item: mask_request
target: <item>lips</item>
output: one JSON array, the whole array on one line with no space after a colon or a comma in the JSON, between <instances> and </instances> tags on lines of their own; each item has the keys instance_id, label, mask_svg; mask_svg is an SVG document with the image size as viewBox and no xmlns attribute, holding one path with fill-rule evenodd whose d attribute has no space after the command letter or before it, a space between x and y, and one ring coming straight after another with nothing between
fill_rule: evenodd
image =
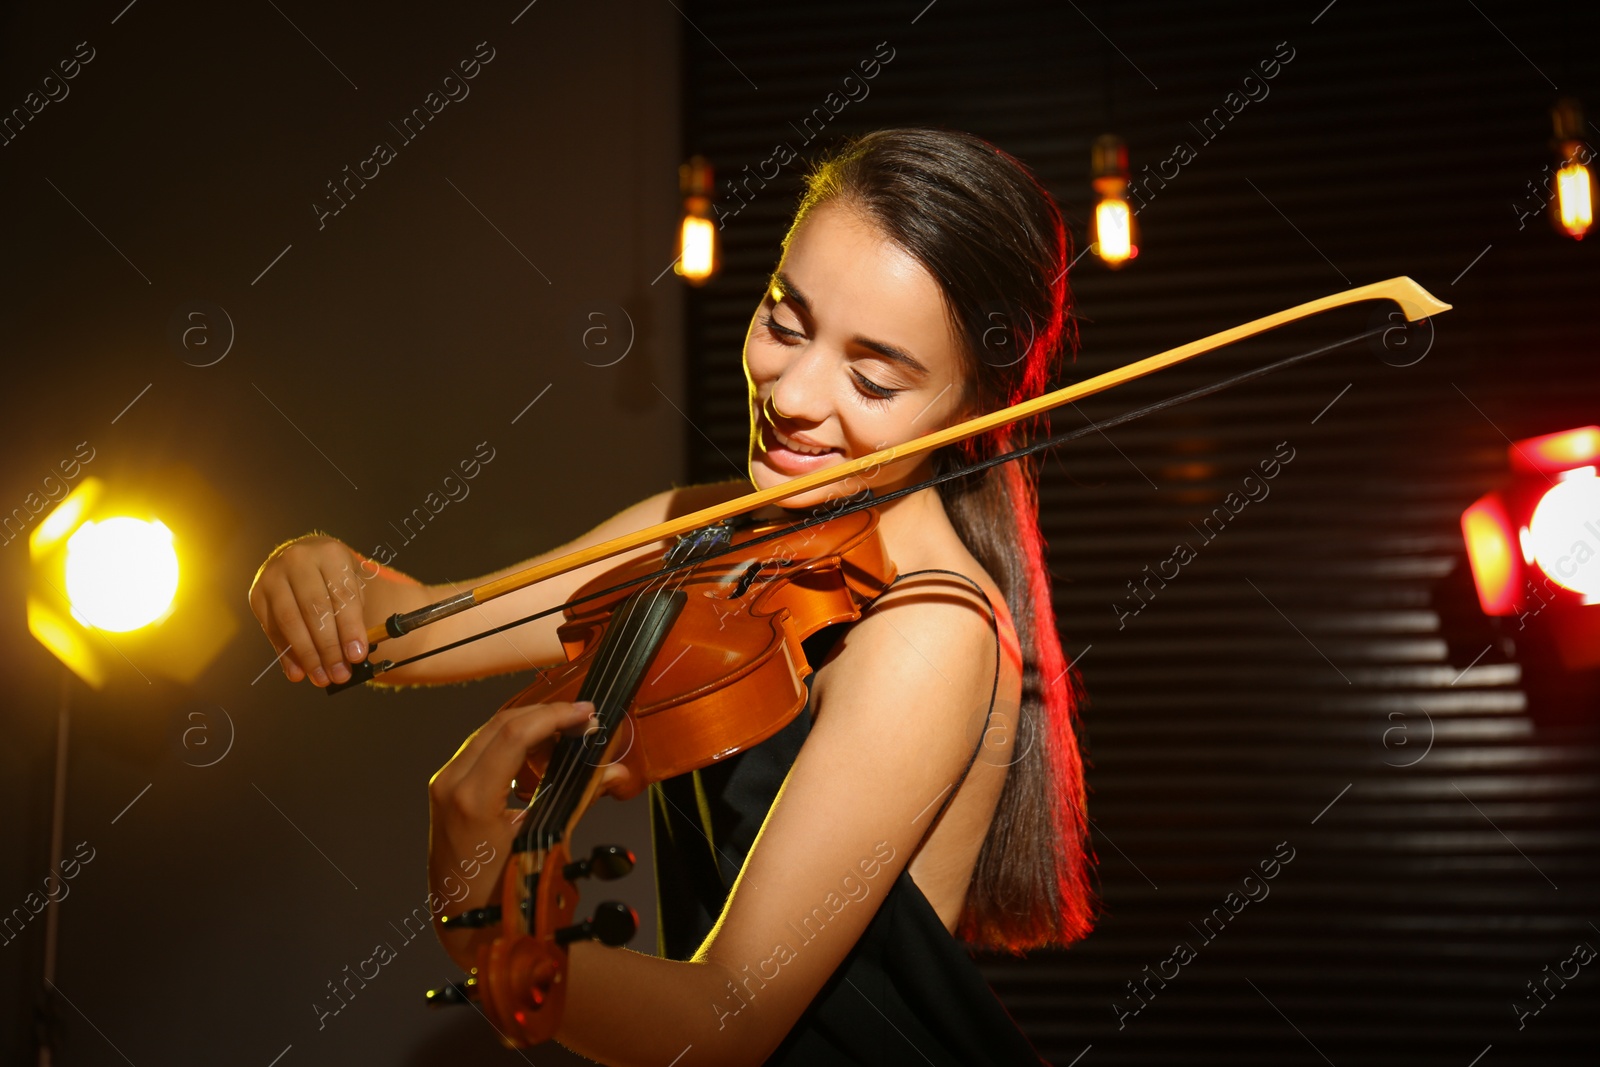
<instances>
[{"instance_id":1,"label":"lips","mask_svg":"<svg viewBox=\"0 0 1600 1067\"><path fill-rule=\"evenodd\" d=\"M782 473L791 474L805 473L829 464L843 450L835 448L819 453L802 452L784 445L779 436L780 432L764 412L760 420L761 434L761 446L770 465Z\"/></svg>"}]
</instances>

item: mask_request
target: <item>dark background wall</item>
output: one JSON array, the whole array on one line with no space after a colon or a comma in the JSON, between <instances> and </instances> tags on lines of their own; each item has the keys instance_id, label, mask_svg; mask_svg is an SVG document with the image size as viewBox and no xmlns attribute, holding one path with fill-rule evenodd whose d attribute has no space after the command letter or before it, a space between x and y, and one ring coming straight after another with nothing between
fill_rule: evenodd
<instances>
[{"instance_id":1,"label":"dark background wall","mask_svg":"<svg viewBox=\"0 0 1600 1067\"><path fill-rule=\"evenodd\" d=\"M1454 307L1427 336L1394 335L1063 448L1046 464L1042 494L1062 637L1090 692L1083 722L1105 914L1094 936L1066 953L987 965L1010 1009L1055 1063L1535 1063L1588 1062L1600 983L1586 973L1520 1029L1513 1002L1537 1006L1525 986L1584 942L1597 947L1595 699L1536 659L1516 627L1494 628L1479 613L1462 560L1458 514L1504 472L1506 439L1584 425L1600 416L1593 237L1580 245L1516 214L1552 156L1548 109L1560 88L1597 106L1592 6L1410 3L909 3L768 8L709 1L689 8L703 34L687 34L686 138L741 184L783 142L809 156L833 136L901 123L939 123L985 136L1035 167L1084 241L1091 139L1112 130L1127 140L1137 176L1188 144L1196 156L1145 196L1140 258L1115 274L1088 255L1071 272L1082 344L1070 381L1352 284L1407 273ZM743 383L730 359L798 192L799 162L751 196L728 226L728 273L690 301L690 363L703 378L693 410L710 441L689 441L695 477L719 477L743 434ZM1062 430L1368 328L1370 309L1324 317L1057 413ZM1194 528L1263 462L1288 455L1265 496L1208 539ZM844 105L810 145L805 121L863 60L893 50L864 99ZM1220 933L1196 927L1280 847L1294 859ZM1207 134L1194 128L1261 64L1287 56L1265 95ZM1182 543L1196 556L1144 606L1129 592ZM1141 1004L1127 986L1160 969L1181 941L1195 958ZM1564 700L1529 703L1540 688Z\"/></svg>"},{"instance_id":2,"label":"dark background wall","mask_svg":"<svg viewBox=\"0 0 1600 1067\"><path fill-rule=\"evenodd\" d=\"M701 150L729 176L807 138L796 127L883 41L895 56L825 135L906 122L943 123L988 137L1037 168L1083 237L1089 140L1109 128L1128 139L1136 171L1188 140L1198 154L1141 212L1143 256L1115 275L1087 257L1073 271L1082 343L1074 379L1352 283L1407 273L1454 305L1424 356L1366 345L1073 446L1047 464L1043 494L1063 637L1092 694L1084 716L1106 918L1069 953L987 964L1006 1003L1055 1062L1576 1063L1599 988L1589 969L1520 1032L1511 1004L1581 939L1596 945L1594 706L1530 707L1528 649L1477 617L1462 571L1455 516L1502 470L1505 439L1597 421L1593 250L1515 217L1550 156L1547 108L1558 86L1597 107L1593 30L1579 5L1437 4L811 4L499 4L467 11L113 3L9 9L0 82L10 108L85 39L96 56L0 155L4 194L5 506L22 500L82 440L98 449L91 473L135 476L177 459L196 467L232 513L212 569L242 628L196 685L76 689L67 839L97 848L62 908L62 1062L278 1062L506 1061L479 1018L425 1013L417 991L454 973L439 949L419 940L320 1032L311 1004L422 898L423 781L520 681L333 701L258 674L271 655L243 616L243 588L273 543L315 527L373 545L484 440L497 458L395 561L426 579L465 578L550 546L672 480L723 478L743 442L737 344L798 188L793 164L728 224L728 272L680 310L670 251L679 158ZM44 878L59 668L24 630L25 547L4 547L6 668L2 909ZM482 40L496 59L323 230L310 204ZM1323 319L1060 414L1061 427L1367 327L1366 312ZM0 950L1 1060L27 1062L43 924ZM1189 528L1284 441L1295 451L1270 492L1204 546ZM194 299L227 311L237 343L215 366L170 341L169 319ZM1295 58L1210 144L1189 130L1284 40ZM1213 942L1191 929L1282 841L1295 859ZM1180 540L1197 544L1197 559L1122 628L1113 605ZM572 340L595 301L622 308L637 340L620 364ZM1136 1015L1126 987L1181 941L1197 956ZM214 767L183 740L194 713L234 748ZM636 806L614 833L646 853ZM650 922L647 882L625 892Z\"/></svg>"},{"instance_id":3,"label":"dark background wall","mask_svg":"<svg viewBox=\"0 0 1600 1067\"><path fill-rule=\"evenodd\" d=\"M96 849L61 906L61 1064L268 1063L292 1046L279 1063L448 1063L506 1057L481 1017L427 1012L421 991L460 974L429 938L415 941L320 1032L313 1005L425 898L426 779L527 677L404 695L357 692L332 700L264 670L273 655L246 614L245 591L259 561L281 539L322 528L365 550L389 541L398 568L432 581L468 578L552 547L683 475L681 291L669 273L678 205L678 14L666 5L552 3L475 5L201 4L119 0L83 5L10 5L0 29L0 98L8 110L84 40L95 56L0 154L4 459L0 495L8 512L85 439L97 452L85 472L117 480L178 460L196 467L233 518L211 561L215 585L241 626L220 657L188 690L131 675L100 695L76 685L67 838ZM59 666L23 628L26 541L0 549L5 676L0 898L7 913L46 877ZM43 916L0 953L0 1063L32 1063L29 1023L42 956ZM237 335L226 359L172 345L167 328L174 311L196 299L223 308ZM410 144L390 129L485 41L495 56ZM397 157L320 230L312 205L380 139L396 143ZM486 441L496 458L408 543L394 528ZM609 303L610 350L577 343L595 302ZM636 806L608 834L648 852L648 824ZM643 874L617 886L652 924L653 896Z\"/></svg>"}]
</instances>

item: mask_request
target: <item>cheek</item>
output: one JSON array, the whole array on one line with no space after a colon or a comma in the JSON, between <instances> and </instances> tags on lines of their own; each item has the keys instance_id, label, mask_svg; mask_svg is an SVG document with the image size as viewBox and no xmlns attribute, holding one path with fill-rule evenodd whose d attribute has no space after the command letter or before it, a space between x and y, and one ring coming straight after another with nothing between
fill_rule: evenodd
<instances>
[{"instance_id":1,"label":"cheek","mask_svg":"<svg viewBox=\"0 0 1600 1067\"><path fill-rule=\"evenodd\" d=\"M887 413L866 409L857 403L848 402L841 409L843 430L850 447L850 456L857 457L868 454L890 445L903 443L915 435L906 433L904 424L907 420Z\"/></svg>"},{"instance_id":2,"label":"cheek","mask_svg":"<svg viewBox=\"0 0 1600 1067\"><path fill-rule=\"evenodd\" d=\"M947 402L948 398L936 399L939 390L933 390L922 395L902 395L885 407L876 406L856 396L842 398L840 409L844 419L846 434L852 445L852 454L859 456L892 445L904 444L954 422L954 405Z\"/></svg>"}]
</instances>

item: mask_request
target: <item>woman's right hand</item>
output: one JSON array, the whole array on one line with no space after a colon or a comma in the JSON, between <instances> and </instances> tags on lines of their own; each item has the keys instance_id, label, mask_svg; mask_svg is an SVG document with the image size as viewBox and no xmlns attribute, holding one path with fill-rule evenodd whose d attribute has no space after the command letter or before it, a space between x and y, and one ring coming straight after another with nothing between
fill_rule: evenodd
<instances>
[{"instance_id":1,"label":"woman's right hand","mask_svg":"<svg viewBox=\"0 0 1600 1067\"><path fill-rule=\"evenodd\" d=\"M248 595L251 608L278 655L280 664L291 683L308 677L318 687L350 680L350 665L364 661L368 653L364 588L381 574L379 566L330 536L311 535L283 544L260 567Z\"/></svg>"}]
</instances>

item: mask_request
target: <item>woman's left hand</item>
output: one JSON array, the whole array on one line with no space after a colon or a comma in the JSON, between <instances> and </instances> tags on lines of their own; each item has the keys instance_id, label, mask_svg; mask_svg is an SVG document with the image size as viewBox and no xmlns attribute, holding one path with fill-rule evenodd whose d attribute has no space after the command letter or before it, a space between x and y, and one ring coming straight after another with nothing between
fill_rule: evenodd
<instances>
[{"instance_id":1,"label":"woman's left hand","mask_svg":"<svg viewBox=\"0 0 1600 1067\"><path fill-rule=\"evenodd\" d=\"M528 764L543 769L559 735L579 736L591 725L592 702L536 704L503 709L472 735L430 781L429 902L444 902L433 918L442 944L465 970L474 964L476 934L494 936L495 927L446 934L438 928L438 917L484 906L496 899L500 875L527 807L507 807L510 785Z\"/></svg>"}]
</instances>

